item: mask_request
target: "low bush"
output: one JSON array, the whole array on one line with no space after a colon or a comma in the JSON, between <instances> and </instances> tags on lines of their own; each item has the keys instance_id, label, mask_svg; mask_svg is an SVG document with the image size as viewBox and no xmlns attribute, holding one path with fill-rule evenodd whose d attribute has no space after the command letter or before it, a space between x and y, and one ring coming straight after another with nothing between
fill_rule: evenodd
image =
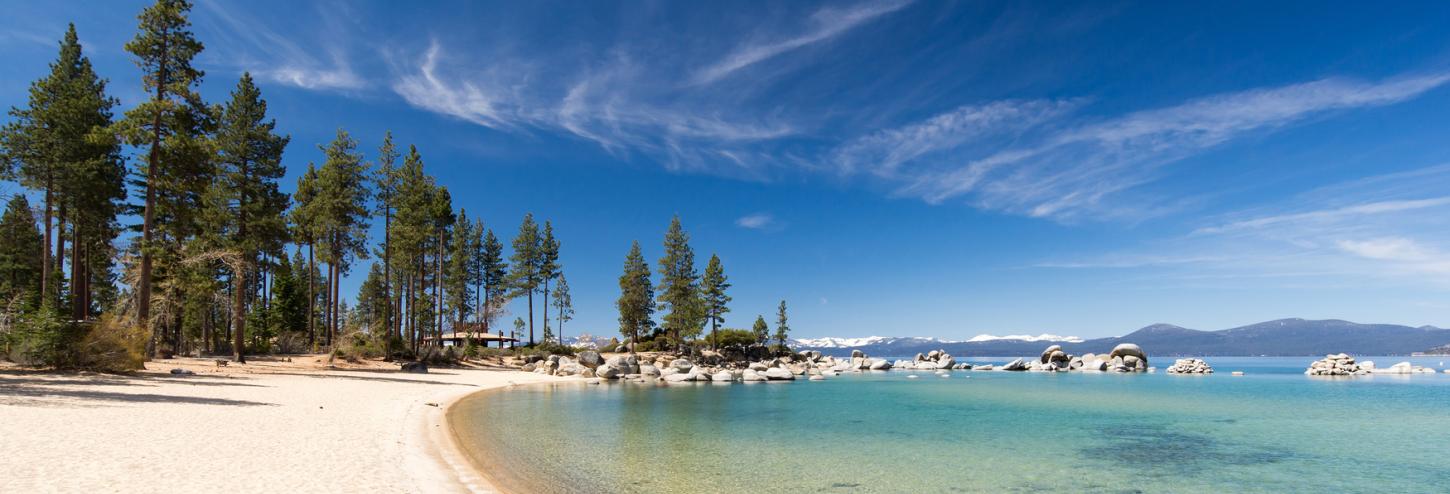
<instances>
[{"instance_id":1,"label":"low bush","mask_svg":"<svg viewBox=\"0 0 1450 494\"><path fill-rule=\"evenodd\" d=\"M715 334L706 333L705 340L707 346L715 348L721 348L731 346L747 347L756 343L755 336L753 332L741 329L721 329Z\"/></svg>"},{"instance_id":2,"label":"low bush","mask_svg":"<svg viewBox=\"0 0 1450 494\"><path fill-rule=\"evenodd\" d=\"M148 338L147 332L140 327L119 322L108 315L94 323L85 325L91 327L79 343L78 363L81 368L105 372L129 372L144 368L145 349Z\"/></svg>"},{"instance_id":3,"label":"low bush","mask_svg":"<svg viewBox=\"0 0 1450 494\"><path fill-rule=\"evenodd\" d=\"M9 334L8 359L21 365L71 370L80 369L107 372L127 372L142 369L144 364L147 332L139 327L126 325L108 317L92 322L77 323L64 320L52 311L43 309L19 317Z\"/></svg>"}]
</instances>

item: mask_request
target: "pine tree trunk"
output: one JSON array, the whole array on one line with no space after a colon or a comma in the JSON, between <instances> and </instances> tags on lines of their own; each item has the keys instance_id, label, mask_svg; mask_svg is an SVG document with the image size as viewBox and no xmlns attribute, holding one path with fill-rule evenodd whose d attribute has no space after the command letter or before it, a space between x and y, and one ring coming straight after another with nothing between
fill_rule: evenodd
<instances>
[{"instance_id":1,"label":"pine tree trunk","mask_svg":"<svg viewBox=\"0 0 1450 494\"><path fill-rule=\"evenodd\" d=\"M547 332L549 327L547 317L549 306L548 302L549 298L549 280L545 277L544 282L542 313L542 325ZM556 336L556 341L561 342L563 341Z\"/></svg>"},{"instance_id":2,"label":"pine tree trunk","mask_svg":"<svg viewBox=\"0 0 1450 494\"><path fill-rule=\"evenodd\" d=\"M439 230L438 239L438 248L435 254L434 264L436 284L435 289L435 297L437 301L437 324L435 328L435 336L441 339L435 340L435 343L441 346L442 342L441 340L445 318L444 301L444 286L442 273L443 259L445 246L443 234L442 230Z\"/></svg>"},{"instance_id":3,"label":"pine tree trunk","mask_svg":"<svg viewBox=\"0 0 1450 494\"><path fill-rule=\"evenodd\" d=\"M55 237L56 245L55 266L53 271L56 275L55 290L56 292L51 300L54 304L53 306L58 314L61 309L61 292L65 262L65 244L66 240L65 229L68 220L66 204L63 200L59 207L56 236Z\"/></svg>"},{"instance_id":4,"label":"pine tree trunk","mask_svg":"<svg viewBox=\"0 0 1450 494\"><path fill-rule=\"evenodd\" d=\"M338 330L342 328L342 314L338 312L342 309L341 297L342 289L339 285L342 281L342 268L335 264L332 268L332 333L328 337L328 345L336 345L336 339L338 339Z\"/></svg>"},{"instance_id":5,"label":"pine tree trunk","mask_svg":"<svg viewBox=\"0 0 1450 494\"><path fill-rule=\"evenodd\" d=\"M245 363L244 351L245 339L245 307L244 298L246 291L247 267L243 265L237 267L234 277L233 300L234 338L233 352L234 360L238 363Z\"/></svg>"},{"instance_id":6,"label":"pine tree trunk","mask_svg":"<svg viewBox=\"0 0 1450 494\"><path fill-rule=\"evenodd\" d=\"M81 254L82 244L81 240L82 236L80 227L78 225L73 228L72 256L71 269L71 316L72 320L83 320L82 307L83 298L81 295L84 289L84 285L80 276L82 269Z\"/></svg>"},{"instance_id":7,"label":"pine tree trunk","mask_svg":"<svg viewBox=\"0 0 1450 494\"><path fill-rule=\"evenodd\" d=\"M533 310L534 306L532 297L534 289L530 288L527 295L528 301L528 306L530 342L530 346L535 346L534 327L534 315Z\"/></svg>"},{"instance_id":8,"label":"pine tree trunk","mask_svg":"<svg viewBox=\"0 0 1450 494\"><path fill-rule=\"evenodd\" d=\"M306 275L308 279L308 296L307 317L308 339L309 347L315 346L315 314L314 310L316 299L315 283L314 248L312 242L308 242L308 265Z\"/></svg>"},{"instance_id":9,"label":"pine tree trunk","mask_svg":"<svg viewBox=\"0 0 1450 494\"><path fill-rule=\"evenodd\" d=\"M83 319L90 319L91 293L91 288L92 284L91 275L91 258L94 247L94 242L86 243L82 252L83 260L81 264L81 278L79 278L83 284L82 288L79 292L81 297L80 312Z\"/></svg>"},{"instance_id":10,"label":"pine tree trunk","mask_svg":"<svg viewBox=\"0 0 1450 494\"><path fill-rule=\"evenodd\" d=\"M384 264L383 274L384 294L384 314L382 323L385 329L385 348L391 344L392 330L393 296L392 298L391 284L392 272L390 262L391 244L390 240L391 226L391 205L385 205L385 233L383 246L384 250L383 258ZM390 350L385 357L385 361L391 361L391 355Z\"/></svg>"},{"instance_id":11,"label":"pine tree trunk","mask_svg":"<svg viewBox=\"0 0 1450 494\"><path fill-rule=\"evenodd\" d=\"M327 343L329 347L333 346L335 337L338 318L337 290L338 271L335 261L329 264L328 300Z\"/></svg>"},{"instance_id":12,"label":"pine tree trunk","mask_svg":"<svg viewBox=\"0 0 1450 494\"><path fill-rule=\"evenodd\" d=\"M51 247L53 239L52 226L53 204L53 173L51 169L54 165L49 165L47 169L44 199L45 204L43 213L44 233L41 273L41 303L49 299L54 284L51 278L51 265L52 252Z\"/></svg>"}]
</instances>

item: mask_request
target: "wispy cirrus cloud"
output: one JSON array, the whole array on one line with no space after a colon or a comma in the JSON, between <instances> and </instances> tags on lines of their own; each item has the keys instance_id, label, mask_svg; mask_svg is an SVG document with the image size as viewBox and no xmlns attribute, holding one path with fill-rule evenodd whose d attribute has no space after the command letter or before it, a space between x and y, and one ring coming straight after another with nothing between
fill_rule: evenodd
<instances>
[{"instance_id":1,"label":"wispy cirrus cloud","mask_svg":"<svg viewBox=\"0 0 1450 494\"><path fill-rule=\"evenodd\" d=\"M692 84L709 84L720 80L744 68L787 52L831 39L872 20L908 6L912 0L894 0L890 1L867 2L847 8L828 7L817 11L809 19L811 25L806 31L778 40L743 44L718 61L695 71L691 78Z\"/></svg>"},{"instance_id":2,"label":"wispy cirrus cloud","mask_svg":"<svg viewBox=\"0 0 1450 494\"><path fill-rule=\"evenodd\" d=\"M1450 165L1438 165L1344 181L1304 192L1285 199L1247 210L1201 220L1209 224L1180 236L1158 239L1131 250L1079 260L1040 262L1032 267L1063 269L1094 268L1132 268L1195 284L1209 278L1221 283L1245 282L1257 285L1267 279L1366 283L1379 280L1450 285L1450 232L1450 197L1441 194L1450 187Z\"/></svg>"},{"instance_id":3,"label":"wispy cirrus cloud","mask_svg":"<svg viewBox=\"0 0 1450 494\"><path fill-rule=\"evenodd\" d=\"M1410 99L1450 82L1450 73L1408 76L1373 82L1337 78L1202 97L1169 107L1134 112L1104 120L1060 118L1061 107L1049 101L1018 102L1013 105L994 104L998 112L1055 117L1003 119L997 127L939 126L934 121L949 120L961 109L853 141L842 147L840 162L847 169L860 168L859 149L869 149L882 169L894 173L898 193L936 203L962 198L981 207L1038 217L1066 219L1113 210L1106 200L1111 196L1155 180L1161 167L1241 137L1271 131L1332 111L1386 105ZM995 133L1007 133L1018 137L978 143L973 139ZM930 155L920 150L953 152Z\"/></svg>"},{"instance_id":4,"label":"wispy cirrus cloud","mask_svg":"<svg viewBox=\"0 0 1450 494\"><path fill-rule=\"evenodd\" d=\"M519 57L495 53L486 67L474 68L458 59L449 60L450 53L434 40L415 66L403 66L392 86L393 91L414 107L501 131L520 132L538 130L563 132L596 143L615 156L636 153L650 156L671 169L762 178L763 168L777 160L750 146L798 134L798 128L783 119L750 115L724 106L709 110L700 104L661 101L657 94L640 94L658 88L649 82L653 75L622 53L615 53L606 63L556 74L558 67L544 67L517 61ZM551 80L567 82L534 82Z\"/></svg>"},{"instance_id":5,"label":"wispy cirrus cloud","mask_svg":"<svg viewBox=\"0 0 1450 494\"><path fill-rule=\"evenodd\" d=\"M518 109L511 103L507 109L504 102L508 95L484 76L470 80L450 80L438 74L438 64L442 54L442 47L434 40L423 55L420 63L412 72L401 75L392 85L392 89L408 103L423 110L450 116L483 126L496 129L512 126L516 121L521 120Z\"/></svg>"},{"instance_id":6,"label":"wispy cirrus cloud","mask_svg":"<svg viewBox=\"0 0 1450 494\"><path fill-rule=\"evenodd\" d=\"M209 0L201 2L205 14L214 17L219 23L206 25L213 35L229 41L220 45L226 54L219 59L251 73L259 79L311 90L360 90L368 85L366 79L355 71L342 44L347 36L334 15L322 15L319 41L304 48L294 37L282 35L251 15L237 11L225 2Z\"/></svg>"},{"instance_id":7,"label":"wispy cirrus cloud","mask_svg":"<svg viewBox=\"0 0 1450 494\"><path fill-rule=\"evenodd\" d=\"M1303 212L1267 216L1233 222L1224 225L1200 228L1195 233L1203 234L1222 233L1239 230L1262 228L1305 222L1333 222L1357 216L1374 215L1402 212L1435 207L1450 204L1450 196L1424 199L1381 201Z\"/></svg>"}]
</instances>

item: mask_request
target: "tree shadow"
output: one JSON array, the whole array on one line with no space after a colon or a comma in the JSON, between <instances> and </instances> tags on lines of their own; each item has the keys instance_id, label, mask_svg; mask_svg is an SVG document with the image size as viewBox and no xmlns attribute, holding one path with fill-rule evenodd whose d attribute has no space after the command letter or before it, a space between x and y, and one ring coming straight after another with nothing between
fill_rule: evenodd
<instances>
[{"instance_id":1,"label":"tree shadow","mask_svg":"<svg viewBox=\"0 0 1450 494\"><path fill-rule=\"evenodd\" d=\"M5 370L0 372L0 390L9 385L28 386L121 386L152 385L157 382L179 383L194 386L220 386L269 387L264 385L243 382L239 379L225 376L210 376L198 374L186 375L161 375L141 374L127 375L79 373L62 373L42 371Z\"/></svg>"},{"instance_id":2,"label":"tree shadow","mask_svg":"<svg viewBox=\"0 0 1450 494\"><path fill-rule=\"evenodd\" d=\"M145 393L125 393L91 390L61 389L40 385L13 386L0 384L0 405L29 406L65 406L70 404L69 399L79 400L81 406L111 403L171 403L228 406L278 406L273 403L231 399Z\"/></svg>"},{"instance_id":3,"label":"tree shadow","mask_svg":"<svg viewBox=\"0 0 1450 494\"><path fill-rule=\"evenodd\" d=\"M356 372L397 374L399 371L362 371L356 370L350 371L332 370L330 374L295 373L269 372L268 375L284 375L323 379L343 379L413 384L456 386L477 387L473 384L444 382L417 379L411 379L356 375L340 375L336 372Z\"/></svg>"}]
</instances>

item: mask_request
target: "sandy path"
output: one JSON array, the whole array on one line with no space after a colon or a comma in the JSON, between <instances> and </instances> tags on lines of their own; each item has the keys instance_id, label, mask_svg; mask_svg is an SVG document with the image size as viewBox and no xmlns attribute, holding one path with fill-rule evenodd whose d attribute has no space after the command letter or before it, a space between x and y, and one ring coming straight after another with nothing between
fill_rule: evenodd
<instances>
[{"instance_id":1,"label":"sandy path","mask_svg":"<svg viewBox=\"0 0 1450 494\"><path fill-rule=\"evenodd\" d=\"M133 377L49 374L0 369L0 492L271 492L297 490L305 492L451 492L492 490L482 478L467 471L469 464L454 451L445 428L444 406L474 391L558 378L507 370L437 369L428 374L404 374L381 362L350 370L322 370L311 356L303 363L260 362L218 370L211 361L182 359L149 365L152 370ZM196 376L174 377L163 371L180 366L198 372Z\"/></svg>"}]
</instances>

